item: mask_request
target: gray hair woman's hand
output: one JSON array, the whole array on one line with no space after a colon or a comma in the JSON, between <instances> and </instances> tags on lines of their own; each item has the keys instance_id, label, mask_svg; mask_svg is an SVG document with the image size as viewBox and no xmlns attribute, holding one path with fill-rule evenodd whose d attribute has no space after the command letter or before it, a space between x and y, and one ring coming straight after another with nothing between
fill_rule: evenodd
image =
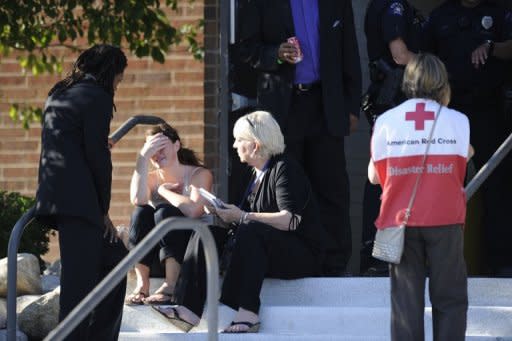
<instances>
[{"instance_id":1,"label":"gray hair woman's hand","mask_svg":"<svg viewBox=\"0 0 512 341\"><path fill-rule=\"evenodd\" d=\"M216 208L215 211L216 213L224 222L229 223L236 222L240 221L241 218L244 213L241 209L234 205L230 204L225 204L225 208Z\"/></svg>"}]
</instances>

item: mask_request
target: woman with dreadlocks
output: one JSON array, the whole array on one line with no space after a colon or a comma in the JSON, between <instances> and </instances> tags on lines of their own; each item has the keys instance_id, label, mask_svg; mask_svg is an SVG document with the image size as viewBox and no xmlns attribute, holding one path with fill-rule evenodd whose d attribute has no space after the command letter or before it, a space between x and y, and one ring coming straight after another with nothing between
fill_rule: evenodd
<instances>
[{"instance_id":1,"label":"woman with dreadlocks","mask_svg":"<svg viewBox=\"0 0 512 341\"><path fill-rule=\"evenodd\" d=\"M71 311L100 281L106 273L108 260L112 259L114 248L105 247L105 236L113 236L113 227L108 215L111 192L112 164L108 143L109 127L115 108L113 97L127 65L126 55L117 47L102 44L93 46L81 53L68 76L59 82L51 89L43 111L42 140L39 170L39 185L36 197L36 217L59 231L61 266L61 287L59 320L63 320ZM117 340L121 321L124 293L126 282L122 281L103 301L88 318L84 319L69 336L66 340Z\"/></svg>"}]
</instances>

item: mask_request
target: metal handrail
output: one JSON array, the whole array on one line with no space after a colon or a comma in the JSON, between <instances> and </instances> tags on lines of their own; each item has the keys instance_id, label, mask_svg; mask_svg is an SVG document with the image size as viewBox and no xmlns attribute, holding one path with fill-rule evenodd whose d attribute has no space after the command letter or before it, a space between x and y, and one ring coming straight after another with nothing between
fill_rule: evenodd
<instances>
[{"instance_id":1,"label":"metal handrail","mask_svg":"<svg viewBox=\"0 0 512 341\"><path fill-rule=\"evenodd\" d=\"M54 330L47 335L44 341L60 341L70 333L101 301L123 278L130 269L152 248L169 232L173 230L192 230L196 232L202 242L205 253L207 276L207 301L208 323L208 340L212 341L216 341L218 338L217 330L218 326L218 309L217 294L219 289L218 276L219 271L218 258L214 239L206 224L195 219L179 217L175 217L166 219L158 224L133 250L82 300Z\"/></svg>"},{"instance_id":2,"label":"metal handrail","mask_svg":"<svg viewBox=\"0 0 512 341\"><path fill-rule=\"evenodd\" d=\"M154 125L166 122L161 118L156 116L144 115L135 115L124 122L115 132L111 134L109 138L114 144L117 142L127 133L134 127L139 124Z\"/></svg>"},{"instance_id":3,"label":"metal handrail","mask_svg":"<svg viewBox=\"0 0 512 341\"><path fill-rule=\"evenodd\" d=\"M485 165L483 165L473 179L469 182L465 188L466 197L468 201L499 164L512 149L512 132L508 137L499 147Z\"/></svg>"},{"instance_id":4,"label":"metal handrail","mask_svg":"<svg viewBox=\"0 0 512 341\"><path fill-rule=\"evenodd\" d=\"M7 305L7 341L14 341L16 337L17 324L16 307L17 268L17 253L22 235L26 227L35 217L35 207L31 207L18 221L11 232L8 247L8 271L7 276L8 282ZM108 137L112 145L117 142L134 127L139 124L153 125L166 122L161 118L156 116L144 115L136 115L125 121L113 134Z\"/></svg>"},{"instance_id":5,"label":"metal handrail","mask_svg":"<svg viewBox=\"0 0 512 341\"><path fill-rule=\"evenodd\" d=\"M17 328L16 317L17 277L17 253L21 238L21 237L27 225L31 223L35 216L35 206L33 206L18 220L13 229L10 236L8 246L8 259L7 294L7 341L15 341Z\"/></svg>"}]
</instances>

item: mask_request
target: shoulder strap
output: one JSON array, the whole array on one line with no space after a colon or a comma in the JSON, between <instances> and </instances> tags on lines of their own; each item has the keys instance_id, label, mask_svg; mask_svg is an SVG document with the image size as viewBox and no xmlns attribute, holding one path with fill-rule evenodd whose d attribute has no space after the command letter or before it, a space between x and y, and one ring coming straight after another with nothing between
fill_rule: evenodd
<instances>
[{"instance_id":1,"label":"shoulder strap","mask_svg":"<svg viewBox=\"0 0 512 341\"><path fill-rule=\"evenodd\" d=\"M196 172L203 167L196 167L189 172L187 172L184 178L184 189L189 187L191 179Z\"/></svg>"},{"instance_id":2,"label":"shoulder strap","mask_svg":"<svg viewBox=\"0 0 512 341\"><path fill-rule=\"evenodd\" d=\"M422 163L422 171L417 174L416 180L406 212L404 218L403 224L406 225L410 216L411 211L416 195L419 184L420 179L423 173L431 143L432 138L435 127L441 112L442 106L440 103L439 107L429 134L429 136L426 148L423 158Z\"/></svg>"}]
</instances>

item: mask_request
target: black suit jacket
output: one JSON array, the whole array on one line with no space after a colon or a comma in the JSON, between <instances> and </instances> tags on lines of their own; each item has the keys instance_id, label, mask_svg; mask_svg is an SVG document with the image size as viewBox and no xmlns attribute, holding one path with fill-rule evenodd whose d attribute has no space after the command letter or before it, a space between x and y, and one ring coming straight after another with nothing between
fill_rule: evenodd
<instances>
[{"instance_id":1,"label":"black suit jacket","mask_svg":"<svg viewBox=\"0 0 512 341\"><path fill-rule=\"evenodd\" d=\"M359 116L362 81L359 54L355 31L351 0L318 0L319 14L320 75L322 84L324 111L330 133L334 136L343 136L349 134L349 113ZM282 125L285 121L289 110L295 70L295 66L288 63L278 64L278 46L296 34L289 0L247 0L242 8L240 30L241 48L240 52L242 59L258 70L257 91L258 101L262 109L270 111Z\"/></svg>"},{"instance_id":2,"label":"black suit jacket","mask_svg":"<svg viewBox=\"0 0 512 341\"><path fill-rule=\"evenodd\" d=\"M83 81L60 93L49 97L45 105L43 117L42 142L39 171L39 185L36 197L36 214L39 218L60 215L81 217L98 226L103 227L103 215L108 213L110 203L112 171L111 155L108 146L109 129L113 107L113 97L93 81Z\"/></svg>"}]
</instances>

